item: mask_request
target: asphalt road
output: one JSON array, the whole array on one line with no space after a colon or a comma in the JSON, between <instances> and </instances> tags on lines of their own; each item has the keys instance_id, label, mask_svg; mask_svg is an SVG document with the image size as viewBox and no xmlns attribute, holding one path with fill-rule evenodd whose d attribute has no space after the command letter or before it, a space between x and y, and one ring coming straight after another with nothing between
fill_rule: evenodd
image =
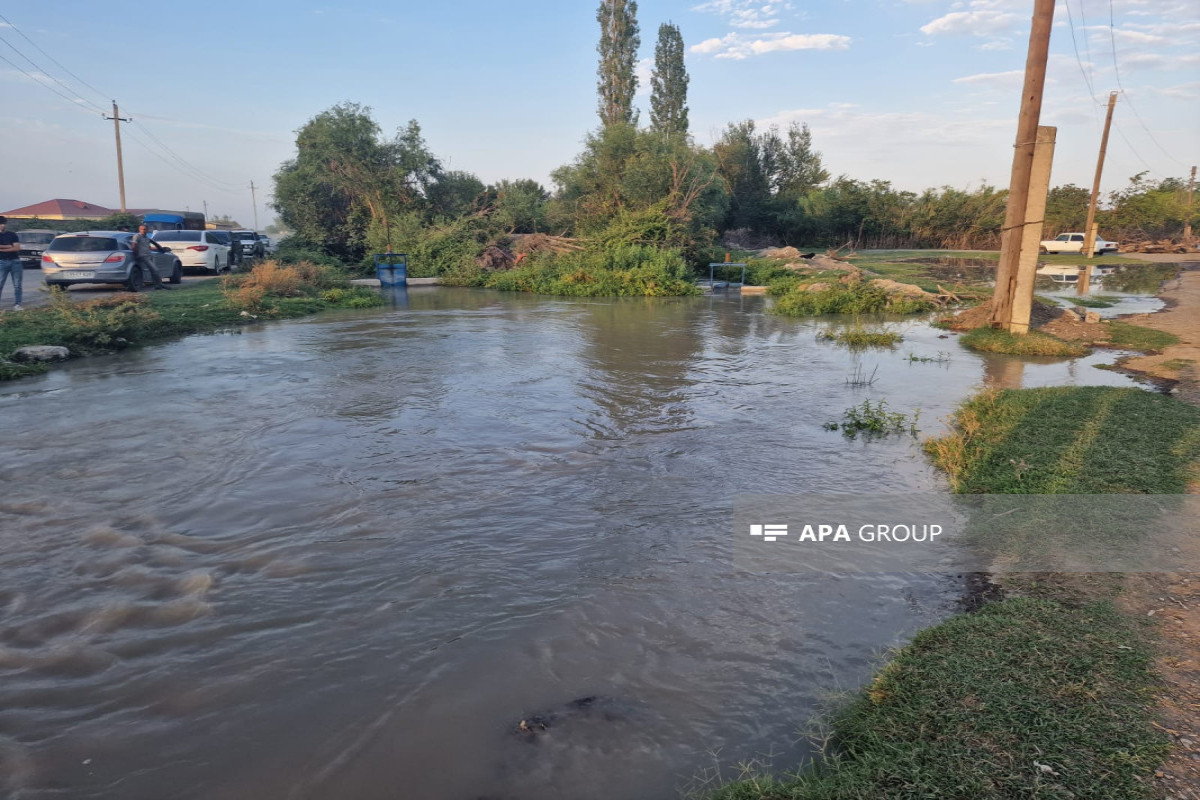
<instances>
[{"instance_id":1,"label":"asphalt road","mask_svg":"<svg viewBox=\"0 0 1200 800\"><path fill-rule=\"evenodd\" d=\"M23 307L30 308L47 304L49 291L45 285L42 270L26 268L23 275ZM68 287L68 295L74 299L90 299L107 296L123 290L119 286L112 284L79 284ZM11 281L6 284L0 297L0 311L10 310L14 299ZM212 273L203 273L197 270L185 270L183 277L184 284L213 278Z\"/></svg>"}]
</instances>

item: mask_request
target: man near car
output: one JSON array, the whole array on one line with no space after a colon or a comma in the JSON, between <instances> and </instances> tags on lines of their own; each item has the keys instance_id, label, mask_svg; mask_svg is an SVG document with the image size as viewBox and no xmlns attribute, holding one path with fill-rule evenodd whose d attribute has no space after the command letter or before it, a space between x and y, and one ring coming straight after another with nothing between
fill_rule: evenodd
<instances>
[{"instance_id":1,"label":"man near car","mask_svg":"<svg viewBox=\"0 0 1200 800\"><path fill-rule=\"evenodd\" d=\"M138 228L138 232L131 238L130 244L133 251L135 264L133 268L138 269L144 268L148 270L153 280L152 288L159 290L166 290L170 288L163 283L162 279L153 262L151 241L146 223L141 223Z\"/></svg>"},{"instance_id":2,"label":"man near car","mask_svg":"<svg viewBox=\"0 0 1200 800\"><path fill-rule=\"evenodd\" d=\"M6 230L7 219L0 215L0 295L11 274L14 290L14 311L21 311L23 275L23 265L20 259L20 248L19 237L15 234Z\"/></svg>"}]
</instances>

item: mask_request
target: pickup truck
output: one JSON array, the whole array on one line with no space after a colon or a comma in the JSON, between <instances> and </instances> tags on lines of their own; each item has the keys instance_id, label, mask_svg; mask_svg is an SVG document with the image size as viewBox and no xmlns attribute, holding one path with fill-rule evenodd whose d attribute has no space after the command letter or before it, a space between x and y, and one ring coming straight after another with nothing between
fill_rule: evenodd
<instances>
[{"instance_id":1,"label":"pickup truck","mask_svg":"<svg viewBox=\"0 0 1200 800\"><path fill-rule=\"evenodd\" d=\"M1059 235L1053 239L1040 241L1039 252L1043 254L1059 254L1082 253L1085 238L1085 234L1078 232L1068 232ZM1118 252L1118 243L1104 240L1098 236L1094 244L1094 255L1101 255L1107 252Z\"/></svg>"}]
</instances>

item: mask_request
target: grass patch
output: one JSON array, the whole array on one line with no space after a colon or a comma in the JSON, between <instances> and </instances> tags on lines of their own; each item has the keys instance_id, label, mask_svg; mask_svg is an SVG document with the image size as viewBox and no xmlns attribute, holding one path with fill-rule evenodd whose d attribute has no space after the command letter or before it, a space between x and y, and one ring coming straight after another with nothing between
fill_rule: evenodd
<instances>
[{"instance_id":1,"label":"grass patch","mask_svg":"<svg viewBox=\"0 0 1200 800\"><path fill-rule=\"evenodd\" d=\"M28 345L59 345L68 347L74 355L103 353L188 334L224 330L267 319L293 318L335 308L362 308L385 304L384 299L373 290L347 286L348 276L337 270L304 264L282 270L272 262L263 262L248 273L188 284L169 292L124 293L78 302L55 291L48 305L0 317L0 355L8 359L17 348ZM0 380L17 378L44 371L42 366L0 363Z\"/></svg>"},{"instance_id":2,"label":"grass patch","mask_svg":"<svg viewBox=\"0 0 1200 800\"><path fill-rule=\"evenodd\" d=\"M1091 297L1073 297L1070 301L1071 305L1076 305L1088 308L1112 308L1120 298L1115 298L1100 296L1093 296Z\"/></svg>"},{"instance_id":3,"label":"grass patch","mask_svg":"<svg viewBox=\"0 0 1200 800\"><path fill-rule=\"evenodd\" d=\"M840 430L847 438L855 438L860 434L870 437L879 437L894 433L907 433L914 436L918 433L919 410L910 415L900 412L889 412L885 399L873 404L870 400L864 400L862 404L846 409L840 422L827 422L822 426L827 430Z\"/></svg>"},{"instance_id":4,"label":"grass patch","mask_svg":"<svg viewBox=\"0 0 1200 800\"><path fill-rule=\"evenodd\" d=\"M1154 681L1151 655L1137 629L1106 603L1070 609L1052 601L1021 598L996 603L918 633L877 676L872 684L832 720L832 749L815 767L787 779L753 778L722 788L715 796L721 800L851 800L910 800L914 798L1024 798L1114 800L1151 797L1147 779L1167 751L1167 740L1150 725Z\"/></svg>"},{"instance_id":5,"label":"grass patch","mask_svg":"<svg viewBox=\"0 0 1200 800\"><path fill-rule=\"evenodd\" d=\"M1195 359L1177 358L1162 362L1159 366L1162 368L1173 371L1181 371L1196 363Z\"/></svg>"},{"instance_id":6,"label":"grass patch","mask_svg":"<svg viewBox=\"0 0 1200 800\"><path fill-rule=\"evenodd\" d=\"M1169 346L1180 343L1179 338L1172 334L1165 332L1120 321L1111 321L1106 323L1110 336L1108 344L1113 347L1148 352L1157 352Z\"/></svg>"},{"instance_id":7,"label":"grass patch","mask_svg":"<svg viewBox=\"0 0 1200 800\"><path fill-rule=\"evenodd\" d=\"M878 313L911 314L928 312L936 308L935 304L923 300L888 294L883 288L864 282L848 284L838 284L813 292L803 285L797 285L779 295L771 311L776 314L787 316L812 316L830 314L857 314Z\"/></svg>"},{"instance_id":8,"label":"grass patch","mask_svg":"<svg viewBox=\"0 0 1200 800\"><path fill-rule=\"evenodd\" d=\"M1169 397L1133 388L1093 387L1057 387L983 392L962 405L954 417L955 433L926 443L926 450L949 478L954 491L962 493L1083 494L1124 493L1181 494L1186 491L1192 466L1200 456L1200 410Z\"/></svg>"},{"instance_id":9,"label":"grass patch","mask_svg":"<svg viewBox=\"0 0 1200 800\"><path fill-rule=\"evenodd\" d=\"M892 348L903 338L900 334L885 330L869 330L859 326L840 330L835 332L825 331L818 335L820 339L836 342L854 350L865 349L874 347L883 348Z\"/></svg>"},{"instance_id":10,"label":"grass patch","mask_svg":"<svg viewBox=\"0 0 1200 800\"><path fill-rule=\"evenodd\" d=\"M1017 335L1001 330L982 326L965 334L959 340L962 345L974 351L1023 356L1080 357L1088 354L1090 350L1087 346L1062 340L1044 333L1033 331L1024 335Z\"/></svg>"}]
</instances>

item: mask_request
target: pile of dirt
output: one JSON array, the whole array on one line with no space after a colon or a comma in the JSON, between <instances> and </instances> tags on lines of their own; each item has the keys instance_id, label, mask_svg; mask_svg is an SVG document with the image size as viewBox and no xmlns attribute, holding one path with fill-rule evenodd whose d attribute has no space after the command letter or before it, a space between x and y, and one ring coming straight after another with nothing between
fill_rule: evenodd
<instances>
[{"instance_id":1,"label":"pile of dirt","mask_svg":"<svg viewBox=\"0 0 1200 800\"><path fill-rule=\"evenodd\" d=\"M795 261L801 258L801 253L797 248L789 246L780 248L767 248L759 252L759 257L777 260L785 260L791 262Z\"/></svg>"},{"instance_id":2,"label":"pile of dirt","mask_svg":"<svg viewBox=\"0 0 1200 800\"><path fill-rule=\"evenodd\" d=\"M1185 243L1180 240L1166 239L1120 243L1118 250L1121 253L1174 254L1184 254L1200 252L1195 242Z\"/></svg>"},{"instance_id":3,"label":"pile of dirt","mask_svg":"<svg viewBox=\"0 0 1200 800\"><path fill-rule=\"evenodd\" d=\"M883 289L890 295L898 295L909 298L927 300L933 302L938 302L939 296L926 291L915 285L902 283L887 278L878 278L870 281L870 283Z\"/></svg>"},{"instance_id":4,"label":"pile of dirt","mask_svg":"<svg viewBox=\"0 0 1200 800\"><path fill-rule=\"evenodd\" d=\"M474 261L485 272L510 270L516 262L516 258L511 250L494 245L489 245Z\"/></svg>"},{"instance_id":5,"label":"pile of dirt","mask_svg":"<svg viewBox=\"0 0 1200 800\"><path fill-rule=\"evenodd\" d=\"M992 300L965 310L947 319L947 326L952 330L964 332L990 325L992 310ZM1043 328L1048 324L1063 317L1064 313L1074 317L1078 321L1078 315L1061 308L1044 304L1034 300L1031 312L1031 327L1036 329ZM1064 325L1075 324L1069 317L1065 320ZM1079 320L1078 325L1086 324Z\"/></svg>"}]
</instances>

